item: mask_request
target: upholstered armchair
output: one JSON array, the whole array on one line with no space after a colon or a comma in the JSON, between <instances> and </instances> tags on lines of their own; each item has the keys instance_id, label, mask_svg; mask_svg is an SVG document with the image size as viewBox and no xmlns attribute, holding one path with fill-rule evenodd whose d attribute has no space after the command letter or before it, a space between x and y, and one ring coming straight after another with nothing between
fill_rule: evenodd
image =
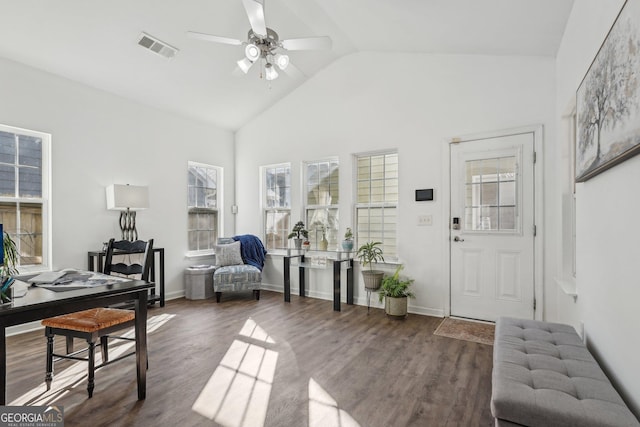
<instances>
[{"instance_id":1,"label":"upholstered armchair","mask_svg":"<svg viewBox=\"0 0 640 427\"><path fill-rule=\"evenodd\" d=\"M216 248L216 263L213 275L213 284L216 301L220 302L222 292L252 290L257 301L259 300L262 274L262 269L264 265L264 258L267 252L259 238L252 235L242 235L231 238L219 238Z\"/></svg>"}]
</instances>

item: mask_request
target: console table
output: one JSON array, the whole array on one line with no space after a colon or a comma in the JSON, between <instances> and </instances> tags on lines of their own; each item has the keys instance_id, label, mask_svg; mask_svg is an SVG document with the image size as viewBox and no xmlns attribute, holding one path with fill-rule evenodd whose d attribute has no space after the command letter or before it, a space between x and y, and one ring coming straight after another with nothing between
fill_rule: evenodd
<instances>
[{"instance_id":1,"label":"console table","mask_svg":"<svg viewBox=\"0 0 640 427\"><path fill-rule=\"evenodd\" d=\"M347 263L347 270L346 274L347 280L347 304L353 305L354 301L353 252L347 252L333 251L326 252L312 251L316 253L331 254L335 254L336 259L326 259L331 262L333 266L333 307L334 311L341 311L341 268L343 263ZM291 288L291 277L290 275L291 261L294 257L299 259L297 266L299 270L299 283L300 289L299 293L300 297L306 297L305 283L306 268L324 268L324 266L316 266L305 262L305 250L288 249L287 253L284 257L284 302L290 302Z\"/></svg>"},{"instance_id":2,"label":"console table","mask_svg":"<svg viewBox=\"0 0 640 427\"><path fill-rule=\"evenodd\" d=\"M148 300L148 304L155 304L156 300L160 302L160 307L164 307L165 303L165 281L164 258L164 248L153 247L153 260L150 269L150 281L156 283L155 279L156 263L156 255L158 255L159 261L159 281L157 282L159 289L159 294L156 294L156 288L151 288ZM104 259L106 255L106 251L102 250L97 251L88 251L88 270L91 271L104 272ZM120 250L114 251L114 255L123 255L139 253L140 252L128 252ZM97 265L93 262L97 257Z\"/></svg>"}]
</instances>

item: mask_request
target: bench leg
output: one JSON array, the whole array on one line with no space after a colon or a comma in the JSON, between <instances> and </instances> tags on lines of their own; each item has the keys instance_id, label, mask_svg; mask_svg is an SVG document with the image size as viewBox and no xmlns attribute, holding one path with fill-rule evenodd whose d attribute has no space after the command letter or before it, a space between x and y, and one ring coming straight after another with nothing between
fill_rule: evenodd
<instances>
[{"instance_id":1,"label":"bench leg","mask_svg":"<svg viewBox=\"0 0 640 427\"><path fill-rule=\"evenodd\" d=\"M215 292L216 300L217 303L220 303L221 297L222 292Z\"/></svg>"},{"instance_id":2,"label":"bench leg","mask_svg":"<svg viewBox=\"0 0 640 427\"><path fill-rule=\"evenodd\" d=\"M54 335L48 327L46 329L47 346L46 355L46 370L45 379L46 387L47 391L51 389L52 378L53 374L53 359L54 339Z\"/></svg>"},{"instance_id":3,"label":"bench leg","mask_svg":"<svg viewBox=\"0 0 640 427\"><path fill-rule=\"evenodd\" d=\"M255 299L258 300L260 299L260 290L254 290Z\"/></svg>"},{"instance_id":4,"label":"bench leg","mask_svg":"<svg viewBox=\"0 0 640 427\"><path fill-rule=\"evenodd\" d=\"M94 387L95 362L95 342L87 339L88 345L88 382L87 389L89 398L91 398L93 393Z\"/></svg>"},{"instance_id":5,"label":"bench leg","mask_svg":"<svg viewBox=\"0 0 640 427\"><path fill-rule=\"evenodd\" d=\"M100 337L101 344L101 348L102 362L105 363L108 361L108 336L104 336Z\"/></svg>"}]
</instances>

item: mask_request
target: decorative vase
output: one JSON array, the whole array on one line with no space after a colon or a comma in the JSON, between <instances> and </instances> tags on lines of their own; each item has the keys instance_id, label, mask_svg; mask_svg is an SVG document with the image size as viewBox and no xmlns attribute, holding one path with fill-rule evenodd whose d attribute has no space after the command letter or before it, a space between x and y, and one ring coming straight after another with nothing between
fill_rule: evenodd
<instances>
[{"instance_id":1,"label":"decorative vase","mask_svg":"<svg viewBox=\"0 0 640 427\"><path fill-rule=\"evenodd\" d=\"M320 251L326 251L328 247L328 241L326 238L326 236L324 232L320 241L318 245Z\"/></svg>"},{"instance_id":2,"label":"decorative vase","mask_svg":"<svg viewBox=\"0 0 640 427\"><path fill-rule=\"evenodd\" d=\"M386 296L385 299L385 311L388 316L400 319L406 317L407 313L408 303L408 298L406 297L395 298Z\"/></svg>"},{"instance_id":3,"label":"decorative vase","mask_svg":"<svg viewBox=\"0 0 640 427\"><path fill-rule=\"evenodd\" d=\"M343 240L342 242L342 246L343 250L349 252L353 250L354 243L353 240Z\"/></svg>"}]
</instances>

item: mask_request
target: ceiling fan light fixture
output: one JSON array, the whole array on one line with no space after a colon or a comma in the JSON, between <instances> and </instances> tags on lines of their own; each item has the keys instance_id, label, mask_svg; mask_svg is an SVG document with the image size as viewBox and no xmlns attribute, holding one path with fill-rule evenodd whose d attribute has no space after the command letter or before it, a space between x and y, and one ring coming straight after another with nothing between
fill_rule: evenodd
<instances>
[{"instance_id":1,"label":"ceiling fan light fixture","mask_svg":"<svg viewBox=\"0 0 640 427\"><path fill-rule=\"evenodd\" d=\"M268 63L265 66L265 76L268 81L274 80L278 78L278 74L272 64Z\"/></svg>"},{"instance_id":2,"label":"ceiling fan light fixture","mask_svg":"<svg viewBox=\"0 0 640 427\"><path fill-rule=\"evenodd\" d=\"M290 61L288 55L284 54L276 54L275 57L275 62L278 67L282 70L285 70L289 64Z\"/></svg>"},{"instance_id":3,"label":"ceiling fan light fixture","mask_svg":"<svg viewBox=\"0 0 640 427\"><path fill-rule=\"evenodd\" d=\"M245 54L246 58L252 62L255 62L260 56L260 49L255 44L251 43L249 43L245 48Z\"/></svg>"},{"instance_id":4,"label":"ceiling fan light fixture","mask_svg":"<svg viewBox=\"0 0 640 427\"><path fill-rule=\"evenodd\" d=\"M245 57L237 61L237 66L241 69L246 75L253 64L253 62L249 60L249 59Z\"/></svg>"}]
</instances>

